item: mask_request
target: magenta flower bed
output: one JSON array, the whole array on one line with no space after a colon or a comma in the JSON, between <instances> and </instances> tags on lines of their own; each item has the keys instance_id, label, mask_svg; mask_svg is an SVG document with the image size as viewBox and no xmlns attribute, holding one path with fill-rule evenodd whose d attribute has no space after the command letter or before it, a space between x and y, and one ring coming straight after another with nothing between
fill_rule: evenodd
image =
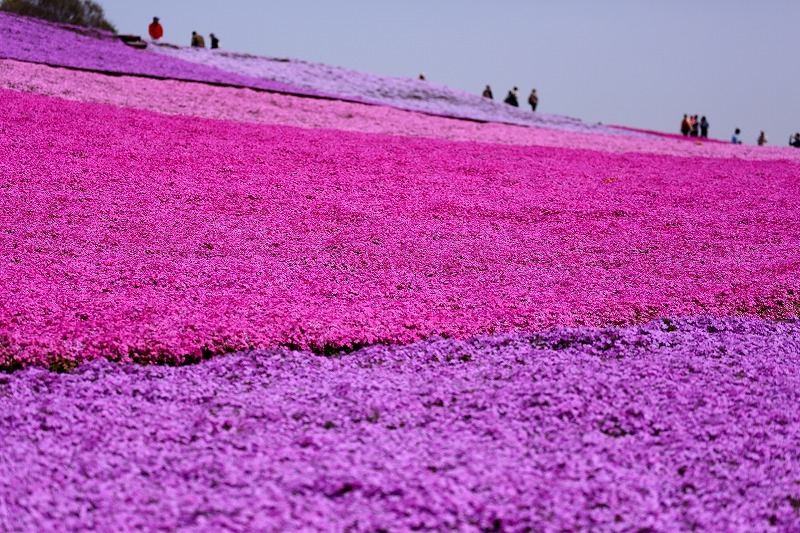
<instances>
[{"instance_id":1,"label":"magenta flower bed","mask_svg":"<svg viewBox=\"0 0 800 533\"><path fill-rule=\"evenodd\" d=\"M0 32L3 36L0 57L5 58L90 70L236 85L296 94L316 95L321 94L286 83L254 78L179 59L132 48L124 44L111 34L101 31L50 23L37 19L0 12Z\"/></svg>"},{"instance_id":2,"label":"magenta flower bed","mask_svg":"<svg viewBox=\"0 0 800 533\"><path fill-rule=\"evenodd\" d=\"M0 120L4 123L0 239L0 364L10 367L33 364L62 366L99 356L122 360L179 362L229 350L287 345L323 350L382 341L403 343L437 334L465 336L483 332L533 330L559 325L636 323L658 316L697 314L795 317L799 306L800 166L797 162L718 160L453 142L185 118L1 91Z\"/></svg>"},{"instance_id":3,"label":"magenta flower bed","mask_svg":"<svg viewBox=\"0 0 800 533\"><path fill-rule=\"evenodd\" d=\"M433 340L403 347L375 346L341 358L324 358L285 349L219 357L198 365L172 368L93 362L67 375L33 369L0 378L0 530L138 529L351 530L363 531L420 529L574 531L582 530L721 531L800 530L800 325L711 319L656 321L641 328L571 331L484 337L463 341Z\"/></svg>"},{"instance_id":4,"label":"magenta flower bed","mask_svg":"<svg viewBox=\"0 0 800 533\"><path fill-rule=\"evenodd\" d=\"M60 69L42 65L0 59L0 87L87 102L95 102L150 110L164 113L248 122L320 128L491 143L581 148L618 153L630 152L702 157L760 159L789 159L800 162L800 150L784 147L733 146L729 143L705 142L599 134L513 126L495 123L479 123L426 115L383 106L366 105L348 102L311 99L282 94L268 94L242 89L199 85L180 81L109 77L101 74Z\"/></svg>"}]
</instances>

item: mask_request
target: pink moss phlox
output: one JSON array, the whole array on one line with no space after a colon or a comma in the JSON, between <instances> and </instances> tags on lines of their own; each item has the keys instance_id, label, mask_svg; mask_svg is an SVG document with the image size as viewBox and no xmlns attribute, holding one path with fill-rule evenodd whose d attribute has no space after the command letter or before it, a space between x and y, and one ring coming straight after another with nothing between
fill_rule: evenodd
<instances>
[{"instance_id":1,"label":"pink moss phlox","mask_svg":"<svg viewBox=\"0 0 800 533\"><path fill-rule=\"evenodd\" d=\"M778 147L733 146L729 143L701 142L652 137L646 138L516 126L494 123L479 123L420 114L384 106L374 106L347 102L311 99L282 94L264 93L241 89L210 86L178 81L111 77L96 73L82 72L8 60L0 60L0 87L87 102L95 102L149 110L165 113L247 122L298 126L308 128L320 128L491 143L579 148L618 153L632 152L684 156L754 159L787 159L800 161L800 150Z\"/></svg>"},{"instance_id":2,"label":"pink moss phlox","mask_svg":"<svg viewBox=\"0 0 800 533\"><path fill-rule=\"evenodd\" d=\"M603 153L570 149L476 144L188 118L2 91L0 113L5 132L0 141L2 177L0 244L0 359L2 365L65 364L100 356L123 360L180 361L228 350L287 344L320 349L381 341L406 342L439 333L453 335L582 324L631 324L658 316L708 313L720 315L796 316L800 299L800 224L800 165L787 161L770 162Z\"/></svg>"}]
</instances>

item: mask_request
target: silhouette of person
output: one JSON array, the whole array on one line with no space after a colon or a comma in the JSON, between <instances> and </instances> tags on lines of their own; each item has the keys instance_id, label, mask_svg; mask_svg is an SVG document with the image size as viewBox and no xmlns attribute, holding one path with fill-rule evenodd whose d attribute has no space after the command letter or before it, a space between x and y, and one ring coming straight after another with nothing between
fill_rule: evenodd
<instances>
[{"instance_id":1,"label":"silhouette of person","mask_svg":"<svg viewBox=\"0 0 800 533\"><path fill-rule=\"evenodd\" d=\"M518 95L518 88L515 86L512 90L511 89L503 102L507 104L515 107L519 107L519 103L517 93Z\"/></svg>"},{"instance_id":2,"label":"silhouette of person","mask_svg":"<svg viewBox=\"0 0 800 533\"><path fill-rule=\"evenodd\" d=\"M796 133L793 139L790 135L789 145L798 148L800 148L800 133Z\"/></svg>"},{"instance_id":3,"label":"silhouette of person","mask_svg":"<svg viewBox=\"0 0 800 533\"><path fill-rule=\"evenodd\" d=\"M424 72L421 72L418 77L420 81L425 81L426 79Z\"/></svg>"},{"instance_id":4,"label":"silhouette of person","mask_svg":"<svg viewBox=\"0 0 800 533\"><path fill-rule=\"evenodd\" d=\"M493 94L490 85L487 84L482 94L483 97L486 98L493 99Z\"/></svg>"},{"instance_id":5,"label":"silhouette of person","mask_svg":"<svg viewBox=\"0 0 800 533\"><path fill-rule=\"evenodd\" d=\"M153 17L153 21L148 27L148 31L151 39L156 40L160 39L163 35L163 29L159 21L159 17Z\"/></svg>"},{"instance_id":6,"label":"silhouette of person","mask_svg":"<svg viewBox=\"0 0 800 533\"><path fill-rule=\"evenodd\" d=\"M757 145L759 146L763 146L767 145L768 141L767 137L764 131L762 130L757 140Z\"/></svg>"},{"instance_id":7,"label":"silhouette of person","mask_svg":"<svg viewBox=\"0 0 800 533\"><path fill-rule=\"evenodd\" d=\"M203 36L194 31L192 32L191 45L193 47L205 48L205 44Z\"/></svg>"},{"instance_id":8,"label":"silhouette of person","mask_svg":"<svg viewBox=\"0 0 800 533\"><path fill-rule=\"evenodd\" d=\"M736 128L734 134L731 139L732 144L742 144L742 142L739 137L740 133L741 135L741 130L738 128Z\"/></svg>"},{"instance_id":9,"label":"silhouette of person","mask_svg":"<svg viewBox=\"0 0 800 533\"><path fill-rule=\"evenodd\" d=\"M691 128L690 135L693 137L698 137L699 135L699 124L698 117L699 116L695 115L691 117L690 122Z\"/></svg>"},{"instance_id":10,"label":"silhouette of person","mask_svg":"<svg viewBox=\"0 0 800 533\"><path fill-rule=\"evenodd\" d=\"M211 33L210 36L210 48L213 49L218 49L219 47L219 39L213 34L215 33Z\"/></svg>"},{"instance_id":11,"label":"silhouette of person","mask_svg":"<svg viewBox=\"0 0 800 533\"><path fill-rule=\"evenodd\" d=\"M534 110L535 113L538 103L538 97L536 89L534 88L531 92L528 99L528 102L531 106L533 112Z\"/></svg>"},{"instance_id":12,"label":"silhouette of person","mask_svg":"<svg viewBox=\"0 0 800 533\"><path fill-rule=\"evenodd\" d=\"M684 114L683 118L681 123L680 130L683 136L688 136L691 130L691 123L688 114Z\"/></svg>"},{"instance_id":13,"label":"silhouette of person","mask_svg":"<svg viewBox=\"0 0 800 533\"><path fill-rule=\"evenodd\" d=\"M709 123L705 115L701 117L700 126L700 136L703 138L708 138L708 133Z\"/></svg>"}]
</instances>

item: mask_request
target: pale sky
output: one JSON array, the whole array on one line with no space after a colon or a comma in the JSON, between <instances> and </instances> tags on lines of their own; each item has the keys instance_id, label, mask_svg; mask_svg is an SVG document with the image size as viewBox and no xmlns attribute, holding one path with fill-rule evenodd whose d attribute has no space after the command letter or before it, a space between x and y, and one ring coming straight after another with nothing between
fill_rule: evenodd
<instances>
[{"instance_id":1,"label":"pale sky","mask_svg":"<svg viewBox=\"0 0 800 533\"><path fill-rule=\"evenodd\" d=\"M387 75L414 77L423 71L429 80L479 94L488 82L498 98L516 84L524 96L535 86L540 94L539 110L577 117L587 121L677 132L683 113L707 115L711 124L710 137L728 139L738 126L746 144L754 144L761 128L766 131L771 145L787 146L789 135L800 130L800 0L404 0L226 0L98 0L121 33L147 34L147 26L154 15L160 18L165 31L164 40L188 46L192 30L207 35L214 31L224 49L269 56L290 57Z\"/></svg>"}]
</instances>

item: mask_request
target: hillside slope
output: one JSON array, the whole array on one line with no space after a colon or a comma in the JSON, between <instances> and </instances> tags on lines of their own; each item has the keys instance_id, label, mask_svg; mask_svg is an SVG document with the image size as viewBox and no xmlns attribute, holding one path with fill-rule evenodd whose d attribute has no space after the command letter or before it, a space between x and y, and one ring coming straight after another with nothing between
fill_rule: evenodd
<instances>
[{"instance_id":1,"label":"hillside slope","mask_svg":"<svg viewBox=\"0 0 800 533\"><path fill-rule=\"evenodd\" d=\"M19 38L0 57L0 531L102 530L366 531L391 530L526 531L800 531L800 205L800 150L740 146L580 124L572 120L529 113L514 124L508 108L437 86L292 61L170 49L175 57L124 48L107 36L2 15L0 27ZM482 112L487 123L440 115ZM351 93L343 90L347 75L358 79ZM349 93L322 99L317 90Z\"/></svg>"},{"instance_id":2,"label":"hillside slope","mask_svg":"<svg viewBox=\"0 0 800 533\"><path fill-rule=\"evenodd\" d=\"M11 59L110 73L127 74L168 79L187 80L251 88L281 93L322 97L392 106L397 108L450 117L579 131L614 132L611 128L587 125L579 120L556 115L529 112L437 84L368 74L331 66L205 49L201 50L163 43L150 45L145 51L126 46L110 33L62 25L0 12L0 31L8 37L0 51L0 58ZM642 133L617 130L617 134L638 136Z\"/></svg>"},{"instance_id":3,"label":"hillside slope","mask_svg":"<svg viewBox=\"0 0 800 533\"><path fill-rule=\"evenodd\" d=\"M0 32L3 36L3 44L0 48L0 58L4 58L107 73L136 75L167 79L178 79L239 86L246 86L266 90L313 96L317 93L283 83L248 77L194 63L156 55L151 52L135 49L124 44L111 33L49 22L0 11Z\"/></svg>"}]
</instances>

